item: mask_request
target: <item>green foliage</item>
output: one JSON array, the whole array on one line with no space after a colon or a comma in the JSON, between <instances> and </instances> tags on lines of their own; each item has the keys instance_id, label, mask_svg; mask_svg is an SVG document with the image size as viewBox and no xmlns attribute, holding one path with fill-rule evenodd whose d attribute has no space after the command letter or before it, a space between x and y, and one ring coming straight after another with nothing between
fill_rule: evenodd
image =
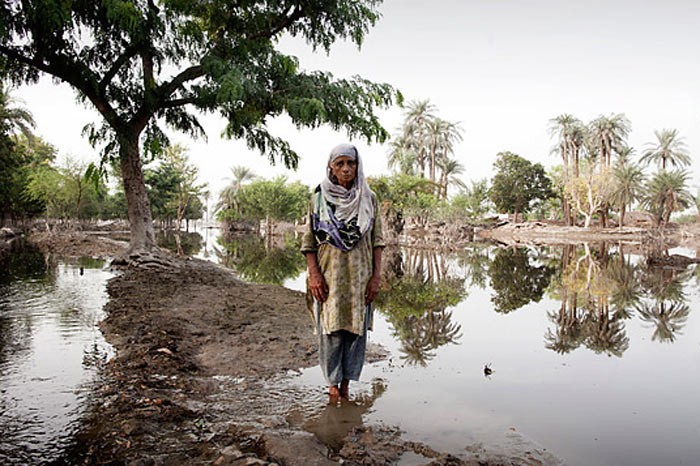
<instances>
[{"instance_id":1,"label":"green foliage","mask_svg":"<svg viewBox=\"0 0 700 466\"><path fill-rule=\"evenodd\" d=\"M0 6L0 53L3 58L0 71L16 82L35 82L41 73L47 73L74 86L82 102L94 104L105 119L104 125L87 125L85 133L93 143L103 142L105 156L116 156L126 134L145 130L144 148L147 153L157 154L170 144L161 124L194 136L204 134L195 112L218 112L227 120L226 135L242 139L274 160L281 159L287 166L296 166L298 157L285 141L270 134L263 125L268 117L286 113L297 126L315 127L327 123L336 129L344 128L352 135L383 142L388 136L372 110L377 106L387 106L402 97L390 85L373 83L360 78L335 80L329 73L301 71L296 58L282 54L274 47L284 33L303 38L313 47L329 50L334 41L348 39L359 45L379 17L377 0L329 2L231 2L220 0L205 2L166 1L156 2L117 1L87 2L59 2L45 0L28 3L6 2Z\"/></svg>"},{"instance_id":2,"label":"green foliage","mask_svg":"<svg viewBox=\"0 0 700 466\"><path fill-rule=\"evenodd\" d=\"M271 246L266 243L267 239L262 239L256 236L249 236L241 238L226 238L219 242L223 245L222 262L225 266L233 269L245 280L249 282L282 285L285 280L298 277L305 269L306 265L305 259L299 252L300 242L291 237L285 237L283 246Z\"/></svg>"},{"instance_id":3,"label":"green foliage","mask_svg":"<svg viewBox=\"0 0 700 466\"><path fill-rule=\"evenodd\" d=\"M436 208L444 203L435 195L435 184L420 176L400 174L395 174L389 177L385 176L375 178L371 177L367 179L371 188L376 195L379 202L383 204L390 214L397 214L404 218L413 216L425 221L436 213Z\"/></svg>"},{"instance_id":4,"label":"green foliage","mask_svg":"<svg viewBox=\"0 0 700 466\"><path fill-rule=\"evenodd\" d=\"M310 194L309 188L297 181L288 184L286 177L280 176L271 180L260 179L242 187L238 193L238 200L240 207L240 218L260 220L265 219L280 221L292 221L302 218L307 211Z\"/></svg>"},{"instance_id":5,"label":"green foliage","mask_svg":"<svg viewBox=\"0 0 700 466\"><path fill-rule=\"evenodd\" d=\"M647 164L656 162L662 170L665 170L668 164L681 168L690 165L691 159L689 155L684 141L679 135L677 130L665 129L661 131L654 131L658 142L648 144L646 149L643 153L640 162Z\"/></svg>"},{"instance_id":6,"label":"green foliage","mask_svg":"<svg viewBox=\"0 0 700 466\"><path fill-rule=\"evenodd\" d=\"M692 205L692 196L687 189L688 172L678 169L670 171L662 170L658 172L648 181L642 201L643 205L652 215L656 224L662 226L668 223L673 212L682 210Z\"/></svg>"},{"instance_id":7,"label":"green foliage","mask_svg":"<svg viewBox=\"0 0 700 466\"><path fill-rule=\"evenodd\" d=\"M533 301L538 303L549 283L555 268L545 265L532 265L528 250L523 248L510 248L508 249L499 249L489 267L490 285L496 294L491 298L496 312L507 313L518 309Z\"/></svg>"},{"instance_id":8,"label":"green foliage","mask_svg":"<svg viewBox=\"0 0 700 466\"><path fill-rule=\"evenodd\" d=\"M460 187L464 184L455 176L463 172L463 166L451 157L454 153L455 144L462 140L462 130L458 123L449 122L434 115L435 107L426 100L409 103L402 126L392 140L388 163L391 168L398 168L398 173L405 175L418 175L429 178L434 187L434 192L439 198L446 199L449 182Z\"/></svg>"},{"instance_id":9,"label":"green foliage","mask_svg":"<svg viewBox=\"0 0 700 466\"><path fill-rule=\"evenodd\" d=\"M475 222L481 220L489 211L492 207L489 197L488 181L485 179L476 181L472 181L471 186L464 189L463 192L453 197L451 201L451 206L455 211L462 212L470 221Z\"/></svg>"},{"instance_id":10,"label":"green foliage","mask_svg":"<svg viewBox=\"0 0 700 466\"><path fill-rule=\"evenodd\" d=\"M427 311L441 309L456 305L467 297L467 293L463 285L465 281L457 279L451 279L435 282L430 281L413 273L399 278L394 278L382 286L382 291L377 295L376 305L381 311L389 316L390 320L397 321L410 316L421 316Z\"/></svg>"},{"instance_id":11,"label":"green foliage","mask_svg":"<svg viewBox=\"0 0 700 466\"><path fill-rule=\"evenodd\" d=\"M175 220L179 223L184 219L194 219L201 218L203 214L203 204L199 198L205 186L197 183L197 168L190 163L185 148L179 144L166 149L163 159L156 168L145 170L145 180L149 190L149 197L154 218L167 222Z\"/></svg>"},{"instance_id":12,"label":"green foliage","mask_svg":"<svg viewBox=\"0 0 700 466\"><path fill-rule=\"evenodd\" d=\"M529 211L535 201L544 201L554 195L551 186L551 182L547 176L541 164L534 164L519 156L510 152L502 152L497 155L497 161L493 164L496 171L489 193L489 197L500 213L524 213Z\"/></svg>"}]
</instances>

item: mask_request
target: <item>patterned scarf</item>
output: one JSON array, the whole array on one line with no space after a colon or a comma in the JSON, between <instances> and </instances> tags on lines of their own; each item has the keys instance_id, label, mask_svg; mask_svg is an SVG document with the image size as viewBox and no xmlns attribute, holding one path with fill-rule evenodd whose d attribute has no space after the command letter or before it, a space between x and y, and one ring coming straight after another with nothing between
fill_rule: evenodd
<instances>
[{"instance_id":1,"label":"patterned scarf","mask_svg":"<svg viewBox=\"0 0 700 466\"><path fill-rule=\"evenodd\" d=\"M341 144L332 150L329 157L327 169L327 176L315 191L315 196L313 220L313 229L319 243L328 243L344 251L349 251L359 242L362 237L370 228L374 219L374 213L373 194L367 183L363 171L362 161L356 148L349 144ZM357 163L357 175L351 188L347 189L332 181L330 165L340 156L352 157Z\"/></svg>"}]
</instances>

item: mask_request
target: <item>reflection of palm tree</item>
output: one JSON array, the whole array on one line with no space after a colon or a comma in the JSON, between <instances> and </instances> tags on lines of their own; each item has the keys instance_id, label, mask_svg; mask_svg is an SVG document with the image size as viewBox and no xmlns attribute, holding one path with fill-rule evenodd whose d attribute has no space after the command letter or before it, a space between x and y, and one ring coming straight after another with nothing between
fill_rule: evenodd
<instances>
[{"instance_id":1,"label":"reflection of palm tree","mask_svg":"<svg viewBox=\"0 0 700 466\"><path fill-rule=\"evenodd\" d=\"M624 322L611 317L606 305L599 305L597 310L592 309L588 314L584 320L585 346L597 353L603 352L620 357L629 348L629 338L626 334Z\"/></svg>"},{"instance_id":2,"label":"reflection of palm tree","mask_svg":"<svg viewBox=\"0 0 700 466\"><path fill-rule=\"evenodd\" d=\"M469 282L470 286L474 287L485 288L488 276L488 270L491 259L486 248L480 248L475 247L466 249L458 254L458 265L465 271L465 277Z\"/></svg>"},{"instance_id":3,"label":"reflection of palm tree","mask_svg":"<svg viewBox=\"0 0 700 466\"><path fill-rule=\"evenodd\" d=\"M676 334L680 334L682 329L686 322L690 312L689 306L684 303L675 303L657 302L653 306L643 302L637 309L642 321L652 323L655 327L652 337L653 341L658 340L662 342L674 342Z\"/></svg>"},{"instance_id":4,"label":"reflection of palm tree","mask_svg":"<svg viewBox=\"0 0 700 466\"><path fill-rule=\"evenodd\" d=\"M642 289L636 275L636 267L620 258L610 263L609 263L604 272L605 279L612 285L612 291L609 297L610 303L615 310L615 318L621 318L625 319L630 317L629 310L633 308L639 301L642 295Z\"/></svg>"},{"instance_id":5,"label":"reflection of palm tree","mask_svg":"<svg viewBox=\"0 0 700 466\"><path fill-rule=\"evenodd\" d=\"M569 353L580 346L583 341L583 334L582 327L584 314L579 311L576 306L576 293L569 297L564 290L564 294L559 312L551 312L547 314L550 320L556 324L555 332L548 328L545 336L546 348L561 354Z\"/></svg>"},{"instance_id":6,"label":"reflection of palm tree","mask_svg":"<svg viewBox=\"0 0 700 466\"><path fill-rule=\"evenodd\" d=\"M406 250L406 267L401 267L403 275L388 275L375 302L377 309L384 313L392 326L394 335L401 343L402 358L413 364L426 365L428 361L434 357L436 349L444 345L457 342L461 337L459 325L452 323L452 313L445 309L457 304L465 298L464 279L448 277L448 270L446 258L433 252Z\"/></svg>"},{"instance_id":7,"label":"reflection of palm tree","mask_svg":"<svg viewBox=\"0 0 700 466\"><path fill-rule=\"evenodd\" d=\"M430 310L419 317L412 315L407 316L399 325L394 327L394 336L400 339L401 343L402 359L406 360L409 364L425 366L435 355L435 349L448 344L456 344L462 336L460 332L462 326L452 322L452 313L442 309L440 310Z\"/></svg>"},{"instance_id":8,"label":"reflection of palm tree","mask_svg":"<svg viewBox=\"0 0 700 466\"><path fill-rule=\"evenodd\" d=\"M691 272L687 270L679 270L652 266L648 264L641 268L640 281L641 285L647 295L651 298L657 301L669 301L681 303L687 301L687 298L684 291L684 285L691 277Z\"/></svg>"}]
</instances>

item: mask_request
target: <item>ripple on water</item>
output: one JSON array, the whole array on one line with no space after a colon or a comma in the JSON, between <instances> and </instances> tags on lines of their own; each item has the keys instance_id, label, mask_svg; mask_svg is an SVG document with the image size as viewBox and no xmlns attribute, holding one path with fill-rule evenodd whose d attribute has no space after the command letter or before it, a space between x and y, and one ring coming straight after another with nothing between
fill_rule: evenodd
<instances>
[{"instance_id":1,"label":"ripple on water","mask_svg":"<svg viewBox=\"0 0 700 466\"><path fill-rule=\"evenodd\" d=\"M57 263L47 269L44 261L37 261L37 267L44 268L24 277L12 277L0 284L0 420L0 463L9 465L46 464L62 457L78 427L89 385L96 373L97 364L107 358L111 351L96 325L103 317L103 307L107 299L105 284L111 273L100 268L86 269L81 276L78 268L69 264Z\"/></svg>"}]
</instances>

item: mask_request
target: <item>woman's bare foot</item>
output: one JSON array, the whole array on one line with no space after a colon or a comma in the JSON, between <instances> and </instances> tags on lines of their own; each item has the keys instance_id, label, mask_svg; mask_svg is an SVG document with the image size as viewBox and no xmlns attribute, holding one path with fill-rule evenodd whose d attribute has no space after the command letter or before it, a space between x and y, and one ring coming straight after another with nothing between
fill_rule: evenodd
<instances>
[{"instance_id":1,"label":"woman's bare foot","mask_svg":"<svg viewBox=\"0 0 700 466\"><path fill-rule=\"evenodd\" d=\"M340 397L347 399L349 399L349 380L347 379L343 379L340 385L339 392Z\"/></svg>"},{"instance_id":2,"label":"woman's bare foot","mask_svg":"<svg viewBox=\"0 0 700 466\"><path fill-rule=\"evenodd\" d=\"M339 399L341 396L339 388L335 385L331 385L328 390L329 396L329 401L332 403L337 403Z\"/></svg>"}]
</instances>

